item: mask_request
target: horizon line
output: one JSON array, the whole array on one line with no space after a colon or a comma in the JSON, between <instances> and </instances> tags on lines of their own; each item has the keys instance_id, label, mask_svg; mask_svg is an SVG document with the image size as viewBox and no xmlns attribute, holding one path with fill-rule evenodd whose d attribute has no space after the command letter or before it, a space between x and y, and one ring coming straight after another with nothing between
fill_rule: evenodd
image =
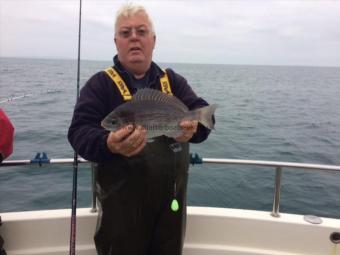
<instances>
[{"instance_id":1,"label":"horizon line","mask_svg":"<svg viewBox=\"0 0 340 255\"><path fill-rule=\"evenodd\" d=\"M169 62L157 61L158 62L156 63L165 64L172 64L203 65L219 65L240 66L263 66L284 67L323 67L336 68L340 68L340 64L339 66L333 65L318 65L296 64L249 64L241 63L243 64L223 63L205 63L183 62ZM24 59L51 60L60 60L73 61L77 61L77 58L55 57L45 57L39 56L41 57L27 56L4 56L0 55L0 58ZM90 59L80 59L80 61L84 61L103 62L111 62L112 64L112 60ZM153 62L156 62L154 59Z\"/></svg>"}]
</instances>

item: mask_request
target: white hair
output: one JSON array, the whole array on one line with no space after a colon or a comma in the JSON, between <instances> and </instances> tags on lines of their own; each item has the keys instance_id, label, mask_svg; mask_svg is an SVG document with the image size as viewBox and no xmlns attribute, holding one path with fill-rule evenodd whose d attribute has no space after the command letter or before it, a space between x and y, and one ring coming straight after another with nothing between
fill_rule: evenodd
<instances>
[{"instance_id":1,"label":"white hair","mask_svg":"<svg viewBox=\"0 0 340 255\"><path fill-rule=\"evenodd\" d=\"M118 22L118 20L122 17L130 17L134 15L139 12L144 12L150 25L151 32L154 34L155 34L154 26L152 21L149 15L144 7L140 5L136 5L132 3L127 3L123 5L122 5L120 9L118 10L116 14L115 27L115 33L117 32L118 26L117 28Z\"/></svg>"}]
</instances>

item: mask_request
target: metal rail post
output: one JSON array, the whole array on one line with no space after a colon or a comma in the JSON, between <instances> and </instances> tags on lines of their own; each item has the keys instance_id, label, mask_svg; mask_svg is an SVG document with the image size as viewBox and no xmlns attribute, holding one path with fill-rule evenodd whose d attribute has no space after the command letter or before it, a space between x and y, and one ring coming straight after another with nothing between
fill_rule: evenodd
<instances>
[{"instance_id":1,"label":"metal rail post","mask_svg":"<svg viewBox=\"0 0 340 255\"><path fill-rule=\"evenodd\" d=\"M95 173L97 169L97 164L95 163L91 163L92 180L92 205L91 212L93 213L97 212L97 207L96 190L96 182Z\"/></svg>"},{"instance_id":2,"label":"metal rail post","mask_svg":"<svg viewBox=\"0 0 340 255\"><path fill-rule=\"evenodd\" d=\"M274 190L275 188L274 194L273 205L273 209L271 213L272 216L275 217L280 217L279 211L280 201L281 180L282 174L282 168L280 167L276 167L275 184Z\"/></svg>"}]
</instances>

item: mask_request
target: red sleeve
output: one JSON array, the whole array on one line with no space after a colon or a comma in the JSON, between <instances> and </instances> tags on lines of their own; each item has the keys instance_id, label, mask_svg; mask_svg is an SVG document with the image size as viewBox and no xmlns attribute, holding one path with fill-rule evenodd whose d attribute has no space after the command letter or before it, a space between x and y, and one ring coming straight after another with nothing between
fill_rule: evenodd
<instances>
[{"instance_id":1,"label":"red sleeve","mask_svg":"<svg viewBox=\"0 0 340 255\"><path fill-rule=\"evenodd\" d=\"M1 108L0 110L0 153L2 154L2 158L4 159L11 155L13 151L14 130L14 128L12 124L5 113Z\"/></svg>"}]
</instances>

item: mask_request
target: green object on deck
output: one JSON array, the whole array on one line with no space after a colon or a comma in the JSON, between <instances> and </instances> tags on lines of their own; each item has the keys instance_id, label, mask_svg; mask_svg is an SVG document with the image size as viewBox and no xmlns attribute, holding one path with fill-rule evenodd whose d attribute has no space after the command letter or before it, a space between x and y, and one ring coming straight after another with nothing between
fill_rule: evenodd
<instances>
[{"instance_id":1,"label":"green object on deck","mask_svg":"<svg viewBox=\"0 0 340 255\"><path fill-rule=\"evenodd\" d=\"M179 204L177 200L178 199L173 199L171 205L171 209L173 212L177 212L179 209Z\"/></svg>"}]
</instances>

